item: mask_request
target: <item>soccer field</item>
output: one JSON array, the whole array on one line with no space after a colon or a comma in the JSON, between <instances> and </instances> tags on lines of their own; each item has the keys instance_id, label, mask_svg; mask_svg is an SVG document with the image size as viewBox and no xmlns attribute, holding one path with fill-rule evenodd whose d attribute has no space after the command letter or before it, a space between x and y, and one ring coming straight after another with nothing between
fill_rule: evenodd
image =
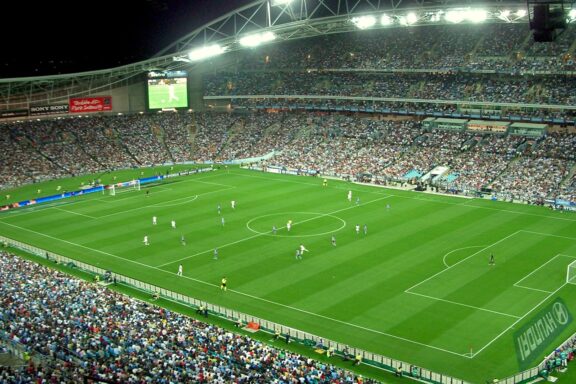
<instances>
[{"instance_id":1,"label":"soccer field","mask_svg":"<svg viewBox=\"0 0 576 384\"><path fill-rule=\"evenodd\" d=\"M509 376L519 370L514 333L533 320L536 314L559 297L571 313L576 312L576 286L566 283L566 267L576 259L576 215L529 206L401 191L330 180L326 188L319 178L267 174L235 168L173 179L169 182L114 196L96 194L74 198L56 205L0 213L0 234L187 295L420 366L475 383L484 383L488 378ZM527 362L530 367L576 330L570 325ZM294 255L301 244L309 250L300 261ZM219 290L221 277L228 277L228 292ZM183 276L177 277L178 265L183 265ZM143 236L149 236L150 246L143 245ZM287 221L292 220L292 230L286 231ZM158 225L152 225L152 216L158 216ZM490 255L494 255L495 265L489 265ZM351 203L346 196L350 189L353 195ZM331 235L336 237L336 247L331 244ZM236 209L231 208L231 200L237 201ZM171 228L170 221L175 219L176 229ZM180 244L182 234L187 245ZM218 260L212 257L218 248Z\"/></svg>"}]
</instances>

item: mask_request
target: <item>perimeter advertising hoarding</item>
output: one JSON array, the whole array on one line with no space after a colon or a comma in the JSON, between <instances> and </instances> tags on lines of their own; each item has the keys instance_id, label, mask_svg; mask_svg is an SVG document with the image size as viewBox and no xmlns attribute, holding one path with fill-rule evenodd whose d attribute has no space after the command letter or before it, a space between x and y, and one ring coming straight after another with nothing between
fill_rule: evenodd
<instances>
[{"instance_id":1,"label":"perimeter advertising hoarding","mask_svg":"<svg viewBox=\"0 0 576 384\"><path fill-rule=\"evenodd\" d=\"M18 110L12 110L0 111L0 119L2 118L6 118L23 117L28 116L28 109L20 109Z\"/></svg>"},{"instance_id":2,"label":"perimeter advertising hoarding","mask_svg":"<svg viewBox=\"0 0 576 384\"><path fill-rule=\"evenodd\" d=\"M59 104L57 105L52 105L30 106L30 116L50 115L57 114L65 114L69 112L69 104Z\"/></svg>"},{"instance_id":3,"label":"perimeter advertising hoarding","mask_svg":"<svg viewBox=\"0 0 576 384\"><path fill-rule=\"evenodd\" d=\"M72 98L69 99L69 113L90 113L97 112L112 111L112 96L100 96L98 97Z\"/></svg>"}]
</instances>

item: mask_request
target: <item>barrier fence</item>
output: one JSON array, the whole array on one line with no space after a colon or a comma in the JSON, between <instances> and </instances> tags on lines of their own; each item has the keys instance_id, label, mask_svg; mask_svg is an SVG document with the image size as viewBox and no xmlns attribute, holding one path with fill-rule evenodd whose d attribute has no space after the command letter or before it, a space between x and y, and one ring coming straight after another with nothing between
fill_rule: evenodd
<instances>
[{"instance_id":1,"label":"barrier fence","mask_svg":"<svg viewBox=\"0 0 576 384\"><path fill-rule=\"evenodd\" d=\"M247 314L216 305L135 279L122 275L114 273L114 277L117 283L122 283L151 294L157 293L164 298L196 309L203 305L207 308L210 313L231 321L241 320L245 324L251 322L259 324L261 330L274 335L278 331L284 336L289 335L290 339L304 344L313 346L321 343L326 348L333 348L336 353L342 356L347 351L347 356L352 359L359 354L362 358L362 363L395 373L398 368L402 371L403 376L427 382L441 384L471 384L463 380L421 368L417 377L412 376L412 369L415 365L326 339L319 336ZM4 236L0 236L0 241L10 246L36 256L54 261L60 264L67 264L87 272L101 276L105 275L107 271L101 268L42 249ZM510 384L523 383L534 379L545 366L546 359L554 354L553 353L537 366L497 381L500 384ZM573 340L574 334L561 345L562 348Z\"/></svg>"}]
</instances>

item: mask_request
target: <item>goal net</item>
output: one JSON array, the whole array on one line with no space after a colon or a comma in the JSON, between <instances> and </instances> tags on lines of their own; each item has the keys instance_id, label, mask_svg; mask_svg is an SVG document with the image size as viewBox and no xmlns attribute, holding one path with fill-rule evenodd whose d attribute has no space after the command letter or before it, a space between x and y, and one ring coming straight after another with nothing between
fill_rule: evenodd
<instances>
[{"instance_id":1,"label":"goal net","mask_svg":"<svg viewBox=\"0 0 576 384\"><path fill-rule=\"evenodd\" d=\"M569 264L567 268L566 281L567 284L576 284L576 261L573 261L573 262Z\"/></svg>"},{"instance_id":2,"label":"goal net","mask_svg":"<svg viewBox=\"0 0 576 384\"><path fill-rule=\"evenodd\" d=\"M140 180L136 179L131 181L112 184L109 187L109 193L111 196L115 196L116 194L121 193L135 191L140 191L141 187Z\"/></svg>"}]
</instances>

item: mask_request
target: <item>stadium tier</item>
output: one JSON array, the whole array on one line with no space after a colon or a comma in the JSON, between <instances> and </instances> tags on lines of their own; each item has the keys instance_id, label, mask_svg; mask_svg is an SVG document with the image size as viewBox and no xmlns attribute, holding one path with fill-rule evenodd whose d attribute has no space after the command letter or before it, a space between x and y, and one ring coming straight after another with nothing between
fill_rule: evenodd
<instances>
[{"instance_id":1,"label":"stadium tier","mask_svg":"<svg viewBox=\"0 0 576 384\"><path fill-rule=\"evenodd\" d=\"M575 188L576 134L566 132L542 132L536 137L476 130L445 130L423 126L419 120L400 121L348 116L339 114L319 115L312 113L265 113L243 114L215 113L195 114L186 112L161 114L62 119L5 124L0 126L3 166L0 176L0 187L7 189L29 183L61 177L106 172L117 169L193 161L198 163L253 159L274 153L264 164L297 169L308 169L326 175L351 178L380 184L385 183L409 181L413 184L425 182L446 192L472 195L487 190L502 199L542 204L547 200L576 201ZM438 166L445 167L441 173L431 173Z\"/></svg>"}]
</instances>

